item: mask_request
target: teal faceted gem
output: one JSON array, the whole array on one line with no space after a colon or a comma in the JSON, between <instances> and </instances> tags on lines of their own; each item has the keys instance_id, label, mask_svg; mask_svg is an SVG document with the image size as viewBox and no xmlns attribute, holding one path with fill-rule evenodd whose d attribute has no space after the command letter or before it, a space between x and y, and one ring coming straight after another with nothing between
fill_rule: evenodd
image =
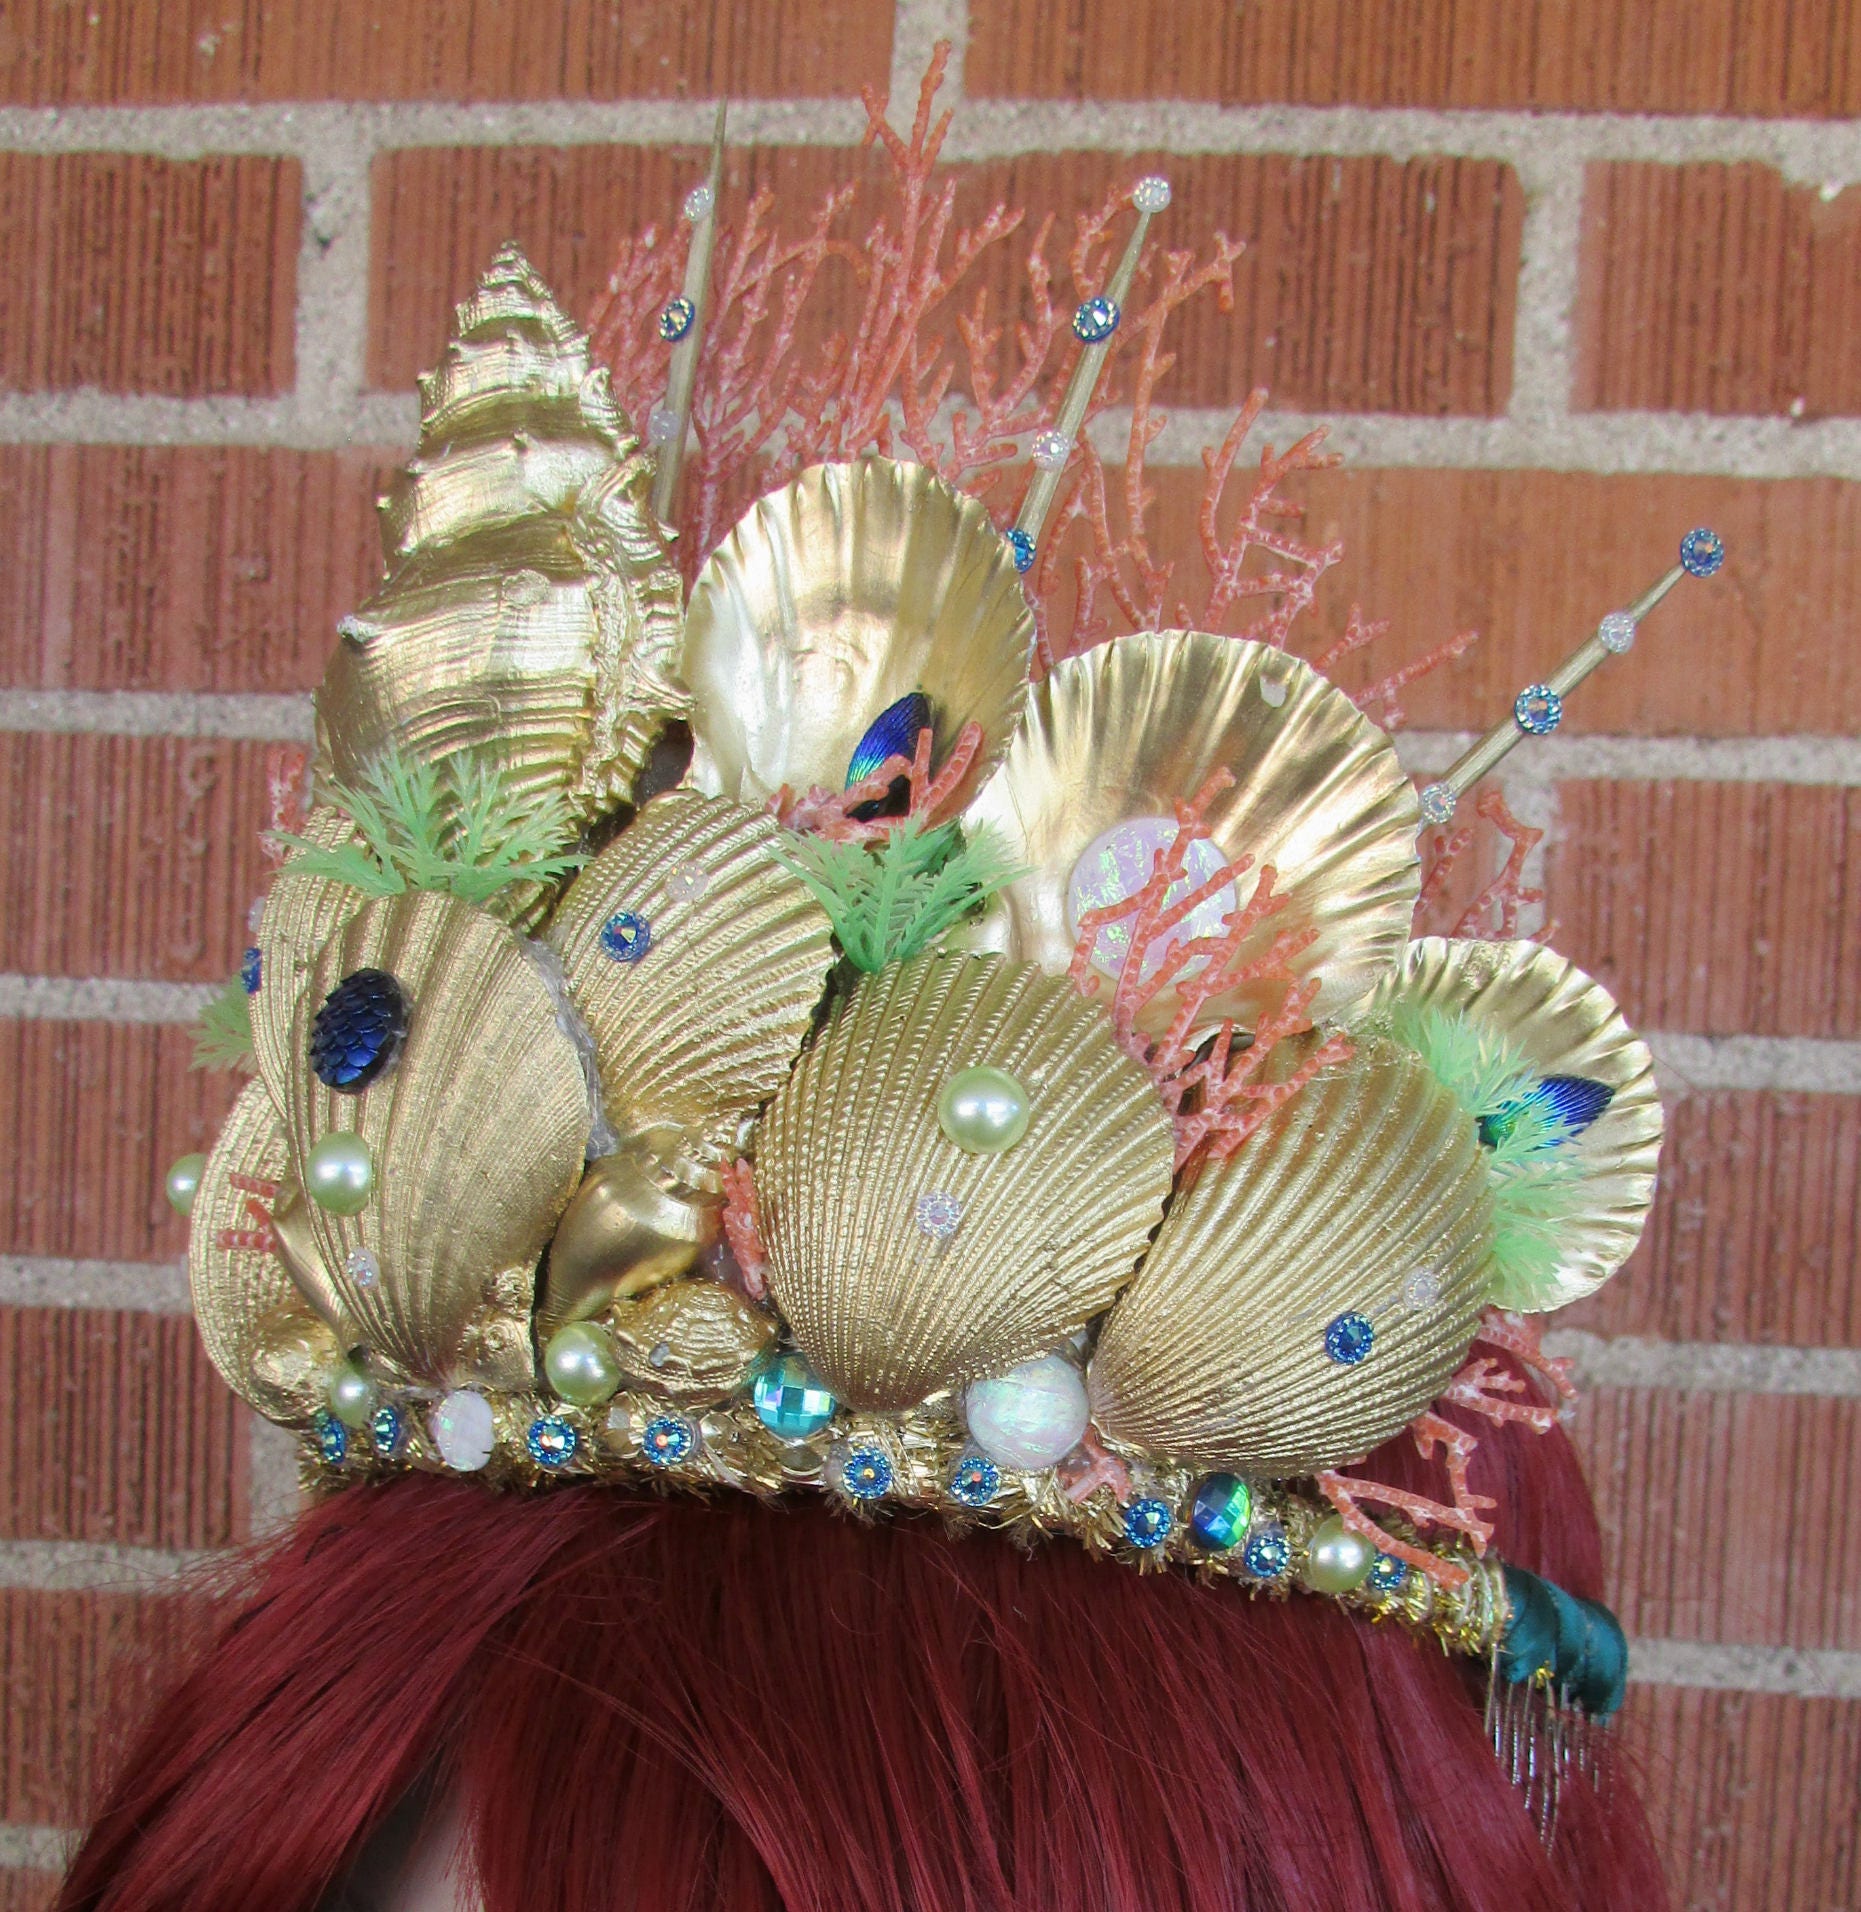
<instances>
[{"instance_id":1,"label":"teal faceted gem","mask_svg":"<svg viewBox=\"0 0 1861 1912\"><path fill-rule=\"evenodd\" d=\"M836 1414L837 1401L799 1353L790 1352L777 1357L760 1369L753 1386L753 1404L760 1421L779 1437L788 1442L804 1440L825 1428Z\"/></svg>"},{"instance_id":2,"label":"teal faceted gem","mask_svg":"<svg viewBox=\"0 0 1861 1912\"><path fill-rule=\"evenodd\" d=\"M1204 1477L1197 1487L1190 1513L1191 1534L1196 1544L1207 1552L1224 1552L1234 1547L1247 1534L1252 1516L1252 1497L1248 1483L1232 1474L1214 1473Z\"/></svg>"}]
</instances>

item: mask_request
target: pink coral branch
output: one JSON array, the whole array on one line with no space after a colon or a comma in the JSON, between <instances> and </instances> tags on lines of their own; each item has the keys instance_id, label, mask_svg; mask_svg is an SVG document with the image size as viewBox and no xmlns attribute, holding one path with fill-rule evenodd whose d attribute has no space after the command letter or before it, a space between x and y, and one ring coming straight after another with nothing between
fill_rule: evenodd
<instances>
[{"instance_id":1,"label":"pink coral branch","mask_svg":"<svg viewBox=\"0 0 1861 1912\"><path fill-rule=\"evenodd\" d=\"M1348 1528L1373 1541L1378 1547L1450 1589L1467 1583L1468 1570L1434 1552L1389 1533L1363 1510L1368 1504L1405 1513L1416 1525L1452 1529L1467 1535L1476 1555L1483 1556L1494 1529L1482 1516L1497 1506L1490 1497L1472 1494L1467 1476L1468 1465L1478 1446L1478 1437L1429 1410L1410 1423L1418 1450L1425 1460L1441 1449L1453 1498L1450 1504L1380 1483L1325 1470L1317 1476L1317 1485Z\"/></svg>"},{"instance_id":2,"label":"pink coral branch","mask_svg":"<svg viewBox=\"0 0 1861 1912\"><path fill-rule=\"evenodd\" d=\"M1454 935L1516 937L1521 906L1543 901L1543 891L1523 886L1524 863L1545 834L1542 830L1525 825L1512 815L1498 789L1488 789L1479 796L1475 811L1508 841L1508 855L1499 873L1484 886L1456 923Z\"/></svg>"},{"instance_id":3,"label":"pink coral branch","mask_svg":"<svg viewBox=\"0 0 1861 1912\"><path fill-rule=\"evenodd\" d=\"M223 1251L244 1251L275 1254L280 1247L272 1216L263 1199L255 1192L248 1192L244 1207L252 1226L245 1228L223 1228L215 1236L216 1246ZM229 1178L241 1190L263 1186L269 1187L272 1196L277 1192L277 1184L259 1184L242 1177L234 1176Z\"/></svg>"},{"instance_id":4,"label":"pink coral branch","mask_svg":"<svg viewBox=\"0 0 1861 1912\"><path fill-rule=\"evenodd\" d=\"M1567 1357L1546 1356L1542 1347L1544 1317L1526 1315L1490 1307L1484 1313L1474 1340L1497 1347L1512 1356L1533 1380L1539 1383L1556 1408L1556 1418L1563 1418L1576 1404L1580 1395L1574 1379L1574 1363Z\"/></svg>"},{"instance_id":5,"label":"pink coral branch","mask_svg":"<svg viewBox=\"0 0 1861 1912\"><path fill-rule=\"evenodd\" d=\"M744 1289L751 1300L761 1301L767 1294L767 1255L763 1240L757 1195L750 1162L740 1159L724 1167L722 1178L726 1199L722 1219L725 1236L742 1277Z\"/></svg>"},{"instance_id":6,"label":"pink coral branch","mask_svg":"<svg viewBox=\"0 0 1861 1912\"><path fill-rule=\"evenodd\" d=\"M1130 1472L1125 1462L1105 1448L1094 1427L1089 1424L1079 1446L1059 1463L1058 1476L1065 1497L1076 1504L1082 1503L1101 1487L1109 1487L1120 1505L1129 1500L1131 1489Z\"/></svg>"},{"instance_id":7,"label":"pink coral branch","mask_svg":"<svg viewBox=\"0 0 1861 1912\"><path fill-rule=\"evenodd\" d=\"M948 805L967 776L985 740L981 725L973 720L962 727L943 765L933 776L930 770L932 734L928 727L919 732L914 759L893 755L872 774L837 793L817 786L798 798L784 785L768 807L787 828L842 841L877 842L907 818L929 823ZM903 815L862 820L853 813L869 803L886 800L901 777L909 786Z\"/></svg>"},{"instance_id":8,"label":"pink coral branch","mask_svg":"<svg viewBox=\"0 0 1861 1912\"><path fill-rule=\"evenodd\" d=\"M1400 694L1406 687L1463 654L1478 638L1478 631L1468 629L1446 638L1420 657L1387 674L1354 696L1353 702L1386 730L1398 730L1406 721L1406 714L1400 702ZM1387 629L1387 621L1380 621L1373 627L1376 635Z\"/></svg>"}]
</instances>

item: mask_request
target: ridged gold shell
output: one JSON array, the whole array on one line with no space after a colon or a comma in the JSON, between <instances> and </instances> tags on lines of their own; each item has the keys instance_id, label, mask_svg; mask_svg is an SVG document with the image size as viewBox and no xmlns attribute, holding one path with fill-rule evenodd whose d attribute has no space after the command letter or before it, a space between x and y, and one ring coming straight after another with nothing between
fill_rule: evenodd
<instances>
[{"instance_id":1,"label":"ridged gold shell","mask_svg":"<svg viewBox=\"0 0 1861 1912\"><path fill-rule=\"evenodd\" d=\"M1557 951L1536 942L1424 938L1410 945L1399 968L1363 1007L1360 1021L1373 1030L1396 1005L1452 1010L1493 1028L1541 1074L1582 1075L1608 1084L1614 1093L1604 1112L1585 1130L1561 1145L1585 1166L1583 1211L1562 1233L1562 1251L1554 1298L1493 1294L1500 1305L1544 1311L1594 1293L1626 1260L1640 1238L1654 1195L1664 1123L1651 1052L1631 1031L1610 993Z\"/></svg>"},{"instance_id":2,"label":"ridged gold shell","mask_svg":"<svg viewBox=\"0 0 1861 1912\"><path fill-rule=\"evenodd\" d=\"M309 1149L330 1131L356 1131L367 1143L374 1167L374 1194L359 1214L347 1218L311 1204L306 1210L321 1259L372 1358L383 1371L442 1386L473 1378L508 1389L531 1385L530 1320L537 1260L581 1175L590 1120L585 1082L574 1044L560 1029L548 990L510 931L491 918L445 895L414 892L367 902L321 952L298 1001L285 1115L293 1170L302 1186ZM394 1067L358 1094L333 1092L314 1076L307 1061L313 1018L338 981L364 967L385 970L400 982L410 1005L408 1036ZM349 1270L349 1255L360 1247L377 1257L378 1280L361 1286Z\"/></svg>"},{"instance_id":3,"label":"ridged gold shell","mask_svg":"<svg viewBox=\"0 0 1861 1912\"><path fill-rule=\"evenodd\" d=\"M343 1351L337 1336L296 1287L282 1260L263 1250L220 1246L222 1231L255 1229L256 1223L247 1208L248 1192L233 1185L233 1175L276 1184L289 1176L288 1150L284 1130L262 1081L244 1087L227 1118L206 1164L190 1218L189 1269L193 1308L202 1341L217 1370L234 1392L267 1418L286 1423L304 1422L321 1402L321 1380Z\"/></svg>"},{"instance_id":4,"label":"ridged gold shell","mask_svg":"<svg viewBox=\"0 0 1861 1912\"><path fill-rule=\"evenodd\" d=\"M781 1090L757 1130L755 1173L771 1291L802 1350L843 1401L856 1408L901 1409L963 1379L1007 1368L1056 1342L1106 1307L1129 1277L1171 1187L1173 1134L1149 1078L1117 1048L1107 1018L1066 984L999 957L933 953L866 977ZM1029 1093L1032 1119L1022 1140L1001 1154L971 1154L947 1139L938 1121L938 1097L951 1076L976 1065L1006 1069ZM952 1195L963 1209L954 1235L941 1242L918 1226L917 1200L930 1192Z\"/></svg>"},{"instance_id":5,"label":"ridged gold shell","mask_svg":"<svg viewBox=\"0 0 1861 1912\"><path fill-rule=\"evenodd\" d=\"M704 565L693 587L687 617L684 675L693 697L694 756L688 780L697 788L759 806L781 787L843 789L854 750L873 721L896 700L921 690L932 705L939 765L965 721L982 725L983 747L961 790L969 795L1000 757L1023 709L1035 627L1008 547L981 505L922 467L870 457L805 469L791 485L756 502Z\"/></svg>"},{"instance_id":6,"label":"ridged gold shell","mask_svg":"<svg viewBox=\"0 0 1861 1912\"><path fill-rule=\"evenodd\" d=\"M740 1392L776 1339L777 1325L773 1317L714 1280L682 1279L615 1306L608 1317L625 1386L662 1394L684 1405L714 1405Z\"/></svg>"},{"instance_id":7,"label":"ridged gold shell","mask_svg":"<svg viewBox=\"0 0 1861 1912\"><path fill-rule=\"evenodd\" d=\"M658 797L573 881L546 932L562 961L573 1001L596 1041L605 1113L623 1135L669 1126L683 1132L692 1148L722 1150L785 1077L810 1027L834 958L829 920L804 883L775 858L784 833L771 819L732 802L681 789ZM602 927L623 909L646 920L651 946L637 962L617 961L601 945Z\"/></svg>"},{"instance_id":8,"label":"ridged gold shell","mask_svg":"<svg viewBox=\"0 0 1861 1912\"><path fill-rule=\"evenodd\" d=\"M1207 811L1208 829L1223 856L1255 859L1239 886L1239 901L1251 896L1260 865L1273 864L1287 908L1263 924L1241 957L1263 953L1280 930L1313 928L1318 939L1298 960L1299 973L1323 978L1313 1016L1331 1018L1373 989L1404 948L1419 887L1417 798L1389 740L1344 695L1301 661L1262 645L1200 632L1172 631L1123 636L1061 661L1034 691L1024 723L1001 767L966 812L965 823L991 827L1026 874L1000 892L970 941L1064 974L1076 941L1068 915L1069 882L1082 853L1112 826L1139 817L1171 818L1173 801L1191 799L1214 769L1229 769L1236 781ZM1285 994L1283 984L1236 989L1209 1005L1210 1020L1231 1015L1244 1028ZM1177 999L1168 990L1145 1012L1144 1027L1159 1031L1173 1015Z\"/></svg>"},{"instance_id":9,"label":"ridged gold shell","mask_svg":"<svg viewBox=\"0 0 1861 1912\"><path fill-rule=\"evenodd\" d=\"M1303 1088L1226 1162L1210 1166L1179 1194L1144 1266L1103 1326L1088 1378L1095 1420L1106 1435L1172 1461L1260 1478L1287 1478L1360 1457L1432 1402L1458 1367L1486 1302L1492 1221L1474 1127L1419 1060L1390 1044L1376 1044ZM1326 1354L1326 1328L1346 1312L1367 1315L1374 1326L1374 1347L1358 1366L1339 1365Z\"/></svg>"},{"instance_id":10,"label":"ridged gold shell","mask_svg":"<svg viewBox=\"0 0 1861 1912\"><path fill-rule=\"evenodd\" d=\"M316 701L320 776L353 782L386 745L427 760L470 749L499 764L512 788L561 794L576 817L596 817L626 799L662 725L685 710L676 681L682 596L679 578L648 500L652 468L586 344L516 247L506 246L457 316L456 333L438 370L423 380L420 452L382 507L388 580L342 631Z\"/></svg>"}]
</instances>

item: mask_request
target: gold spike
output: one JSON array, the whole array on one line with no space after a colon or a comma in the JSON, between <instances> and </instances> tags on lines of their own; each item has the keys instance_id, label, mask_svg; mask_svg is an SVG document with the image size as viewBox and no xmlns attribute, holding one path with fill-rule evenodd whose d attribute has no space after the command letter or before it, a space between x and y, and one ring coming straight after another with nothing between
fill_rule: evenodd
<instances>
[{"instance_id":1,"label":"gold spike","mask_svg":"<svg viewBox=\"0 0 1861 1912\"><path fill-rule=\"evenodd\" d=\"M682 467L698 359L706 316L711 266L717 227L717 205L723 163L727 102L718 102L707 183L709 203L695 220L681 295L693 308L692 322L674 347L669 370L666 406L674 421L671 434L660 447L652 494L652 507L660 523L670 525Z\"/></svg>"}]
</instances>

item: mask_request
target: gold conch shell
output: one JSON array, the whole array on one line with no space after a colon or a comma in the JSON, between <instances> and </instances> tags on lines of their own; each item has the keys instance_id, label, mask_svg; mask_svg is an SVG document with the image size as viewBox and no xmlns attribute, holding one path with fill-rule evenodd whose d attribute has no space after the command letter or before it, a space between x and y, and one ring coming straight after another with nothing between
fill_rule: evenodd
<instances>
[{"instance_id":1,"label":"gold conch shell","mask_svg":"<svg viewBox=\"0 0 1861 1912\"><path fill-rule=\"evenodd\" d=\"M1240 956L1259 955L1282 930L1315 929L1316 941L1296 960L1300 973L1323 978L1313 1017L1330 1018L1374 987L1404 948L1419 887L1417 798L1388 738L1307 664L1270 647L1202 632L1169 630L1120 637L1059 662L1032 694L1025 721L1000 768L966 812L965 825L990 827L1025 874L1001 891L969 940L1057 973L1066 972L1076 944L1068 891L1081 856L1109 830L1137 819L1171 820L1173 801L1190 799L1218 767L1231 771L1235 783L1209 809L1205 822L1222 856L1254 858L1236 900L1251 896L1260 865L1271 864L1288 907L1265 922ZM1231 991L1207 1005L1209 1020L1232 1017L1245 1028L1284 995L1284 984L1255 985ZM1167 1024L1178 1003L1167 989L1146 1009L1141 1025L1154 1034Z\"/></svg>"},{"instance_id":2,"label":"gold conch shell","mask_svg":"<svg viewBox=\"0 0 1861 1912\"><path fill-rule=\"evenodd\" d=\"M806 1356L845 1403L859 1409L903 1409L962 1379L1005 1369L1062 1339L1108 1305L1129 1277L1171 1189L1172 1129L1149 1078L1117 1048L1106 1016L1064 983L998 957L933 952L867 977L796 1068L758 1127L755 1172L770 1290ZM939 1127L938 1098L954 1073L981 1065L1008 1071L1026 1090L1032 1115L1023 1139L1000 1154L969 1154ZM946 1240L920 1224L918 1201L930 1195L952 1198L961 1215Z\"/></svg>"},{"instance_id":3,"label":"gold conch shell","mask_svg":"<svg viewBox=\"0 0 1861 1912\"><path fill-rule=\"evenodd\" d=\"M1601 1081L1614 1092L1607 1106L1589 1127L1559 1146L1583 1166L1584 1209L1559 1231L1561 1254L1555 1296L1516 1297L1496 1290L1492 1299L1505 1306L1548 1311L1593 1293L1620 1267L1637 1244L1652 1204L1664 1125L1651 1052L1631 1031L1609 992L1566 958L1539 942L1424 938L1410 945L1398 968L1363 1006L1358 1021L1374 1030L1398 1007L1451 1010L1495 1031L1541 1075L1576 1075Z\"/></svg>"},{"instance_id":4,"label":"gold conch shell","mask_svg":"<svg viewBox=\"0 0 1861 1912\"><path fill-rule=\"evenodd\" d=\"M684 674L693 696L694 755L688 779L695 787L759 806L780 788L842 790L855 749L874 720L900 698L922 691L931 704L939 763L966 721L981 724L983 748L959 790L972 793L1004 750L1024 704L1035 627L1008 547L980 503L948 486L926 467L870 457L805 469L789 486L756 502L699 571L688 608Z\"/></svg>"},{"instance_id":5,"label":"gold conch shell","mask_svg":"<svg viewBox=\"0 0 1861 1912\"><path fill-rule=\"evenodd\" d=\"M741 1391L775 1340L777 1325L772 1317L717 1281L686 1278L615 1306L608 1317L625 1386L662 1394L688 1406L712 1406Z\"/></svg>"},{"instance_id":6,"label":"gold conch shell","mask_svg":"<svg viewBox=\"0 0 1861 1912\"><path fill-rule=\"evenodd\" d=\"M445 1385L472 1378L506 1389L532 1385L531 1319L536 1262L581 1174L591 1119L585 1080L574 1044L562 1031L543 979L510 930L483 913L441 894L410 892L367 902L319 954L297 1003L285 1111L292 1169L301 1187L311 1146L331 1131L359 1132L373 1159L374 1193L359 1214L347 1218L311 1204L306 1211L321 1262L377 1368L389 1376ZM361 968L385 970L399 981L410 1005L408 1035L393 1069L356 1095L327 1089L307 1064L313 1020L331 989ZM358 1281L348 1258L357 1248L372 1252L379 1272L373 1281Z\"/></svg>"},{"instance_id":7,"label":"gold conch shell","mask_svg":"<svg viewBox=\"0 0 1861 1912\"><path fill-rule=\"evenodd\" d=\"M1303 1087L1225 1162L1209 1166L1180 1193L1142 1269L1103 1326L1088 1378L1094 1417L1104 1434L1175 1462L1262 1478L1287 1478L1360 1457L1435 1400L1463 1358L1487 1298L1493 1220L1474 1126L1423 1064L1392 1044L1377 1044ZM1347 1313L1368 1317L1376 1338L1367 1359L1344 1366L1327 1353L1327 1329Z\"/></svg>"},{"instance_id":8,"label":"gold conch shell","mask_svg":"<svg viewBox=\"0 0 1861 1912\"><path fill-rule=\"evenodd\" d=\"M515 246L505 246L457 317L456 334L439 368L423 380L420 452L382 508L388 580L342 628L340 641L317 695L318 775L353 783L387 745L429 760L472 749L497 766L512 791L561 794L573 816L592 819L626 799L663 723L685 712L677 681L681 584L648 500L652 468L586 344Z\"/></svg>"}]
</instances>

